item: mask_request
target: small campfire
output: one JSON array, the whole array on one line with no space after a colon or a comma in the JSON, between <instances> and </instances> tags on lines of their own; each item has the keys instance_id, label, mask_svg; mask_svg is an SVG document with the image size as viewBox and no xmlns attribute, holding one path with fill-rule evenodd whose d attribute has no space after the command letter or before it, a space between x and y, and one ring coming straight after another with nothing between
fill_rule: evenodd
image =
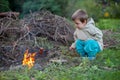
<instances>
[{"instance_id":1,"label":"small campfire","mask_svg":"<svg viewBox=\"0 0 120 80\"><path fill-rule=\"evenodd\" d=\"M28 50L29 49L27 49L24 54L24 59L23 57L22 65L24 65L28 66L29 70L30 69L34 66L35 61L35 57L36 53L29 53Z\"/></svg>"}]
</instances>

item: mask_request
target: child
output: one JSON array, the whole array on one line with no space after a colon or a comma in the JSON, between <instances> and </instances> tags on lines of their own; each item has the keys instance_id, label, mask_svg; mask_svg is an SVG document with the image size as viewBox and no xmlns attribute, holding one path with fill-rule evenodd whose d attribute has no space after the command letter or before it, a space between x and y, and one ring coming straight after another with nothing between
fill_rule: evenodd
<instances>
[{"instance_id":1,"label":"child","mask_svg":"<svg viewBox=\"0 0 120 80\"><path fill-rule=\"evenodd\" d=\"M95 28L95 24L92 18L88 18L88 16L86 12L84 10L78 9L77 12L76 10L72 16L72 20L74 21L76 28L75 33L74 31L74 36L75 42L70 46L70 50L71 50L75 49L78 54L80 54L81 57L88 57L89 60L91 60L95 59L96 54L101 51L103 50L103 38L102 40L103 35L101 30L96 27Z\"/></svg>"}]
</instances>

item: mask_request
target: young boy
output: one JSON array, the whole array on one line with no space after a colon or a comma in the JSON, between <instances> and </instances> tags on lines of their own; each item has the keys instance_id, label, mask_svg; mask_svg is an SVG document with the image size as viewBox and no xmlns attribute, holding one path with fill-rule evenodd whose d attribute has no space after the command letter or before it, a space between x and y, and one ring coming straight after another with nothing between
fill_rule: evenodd
<instances>
[{"instance_id":1,"label":"young boy","mask_svg":"<svg viewBox=\"0 0 120 80\"><path fill-rule=\"evenodd\" d=\"M89 60L91 60L95 59L96 54L101 51L103 50L103 38L102 40L103 35L101 30L96 27L95 28L95 24L92 18L88 18L88 16L86 12L86 11L79 9L78 10L74 12L72 16L72 20L74 21L76 28L75 33L74 31L74 36L75 42L70 46L70 50L74 49L76 50L78 54L80 54L81 57L88 57Z\"/></svg>"}]
</instances>

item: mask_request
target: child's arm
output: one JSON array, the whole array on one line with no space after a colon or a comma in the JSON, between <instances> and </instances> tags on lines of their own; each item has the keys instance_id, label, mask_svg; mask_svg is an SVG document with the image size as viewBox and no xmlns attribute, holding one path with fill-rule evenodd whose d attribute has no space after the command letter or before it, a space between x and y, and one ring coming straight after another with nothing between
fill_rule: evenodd
<instances>
[{"instance_id":1,"label":"child's arm","mask_svg":"<svg viewBox=\"0 0 120 80\"><path fill-rule=\"evenodd\" d=\"M72 43L72 45L68 48L71 50L75 49L75 41L77 40L76 31L74 33L74 43Z\"/></svg>"}]
</instances>

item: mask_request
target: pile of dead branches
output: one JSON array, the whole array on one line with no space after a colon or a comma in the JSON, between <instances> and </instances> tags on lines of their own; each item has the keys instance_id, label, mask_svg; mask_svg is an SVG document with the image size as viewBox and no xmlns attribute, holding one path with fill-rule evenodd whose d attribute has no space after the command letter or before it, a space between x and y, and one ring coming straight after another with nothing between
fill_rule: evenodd
<instances>
[{"instance_id":1,"label":"pile of dead branches","mask_svg":"<svg viewBox=\"0 0 120 80\"><path fill-rule=\"evenodd\" d=\"M38 12L32 13L24 18L25 25L26 23L30 31L31 32L35 35L39 37L47 37L49 39L53 39L51 40L62 42L60 43L68 44L68 42L73 40L73 35L72 37L73 31L74 31L73 26L70 25L66 19L57 15L54 15L48 11L42 11Z\"/></svg>"},{"instance_id":2,"label":"pile of dead branches","mask_svg":"<svg viewBox=\"0 0 120 80\"><path fill-rule=\"evenodd\" d=\"M14 18L10 16L5 16L1 18L0 19L0 53L0 66L4 65L8 66L12 64L13 63L21 62L21 61L23 57L24 51L27 49L31 49L31 51L33 51L38 52L40 47L38 44L37 39L39 37L44 37L48 39L53 41L62 43L67 44L69 43L69 41L73 40L73 30L74 30L72 26L70 25L66 19L56 15L54 15L48 11L40 11L38 12L32 13L28 15L21 20L17 18Z\"/></svg>"}]
</instances>

